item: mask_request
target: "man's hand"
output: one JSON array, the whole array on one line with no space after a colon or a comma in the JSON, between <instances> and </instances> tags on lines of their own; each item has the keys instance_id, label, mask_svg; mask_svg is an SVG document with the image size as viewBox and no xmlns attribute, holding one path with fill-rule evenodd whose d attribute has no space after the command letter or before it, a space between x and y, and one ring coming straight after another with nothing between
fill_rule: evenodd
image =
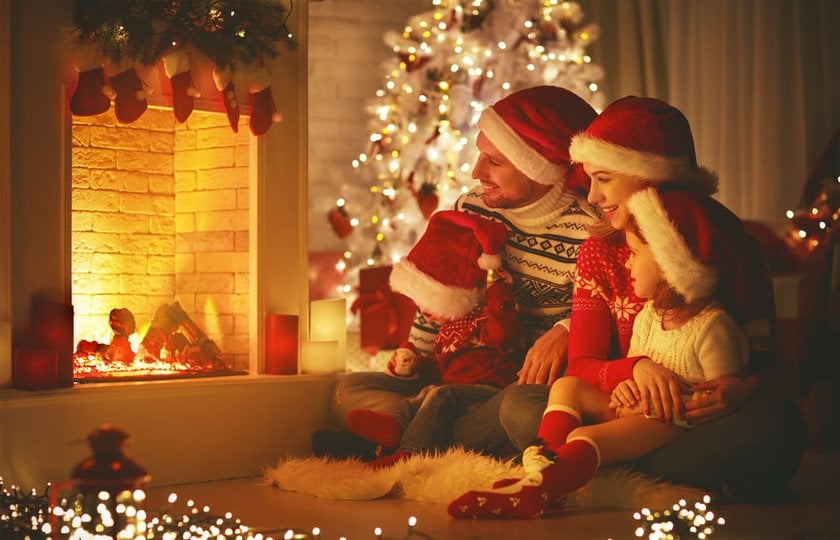
<instances>
[{"instance_id":1,"label":"man's hand","mask_svg":"<svg viewBox=\"0 0 840 540\"><path fill-rule=\"evenodd\" d=\"M723 376L715 379L698 383L693 386L694 394L691 400L685 403L685 419L692 424L700 424L735 412L758 393L758 383L750 378L733 376Z\"/></svg>"},{"instance_id":2,"label":"man's hand","mask_svg":"<svg viewBox=\"0 0 840 540\"><path fill-rule=\"evenodd\" d=\"M558 324L537 339L527 354L523 365L520 371L518 384L544 384L551 385L559 376L566 362L568 343L568 330L562 325Z\"/></svg>"},{"instance_id":3,"label":"man's hand","mask_svg":"<svg viewBox=\"0 0 840 540\"><path fill-rule=\"evenodd\" d=\"M633 378L638 388L643 411L646 415L654 416L661 421L672 422L675 414L682 419L684 412L684 408L681 395L688 392L679 378L674 372L656 363L649 358L643 358L636 362L633 368Z\"/></svg>"}]
</instances>

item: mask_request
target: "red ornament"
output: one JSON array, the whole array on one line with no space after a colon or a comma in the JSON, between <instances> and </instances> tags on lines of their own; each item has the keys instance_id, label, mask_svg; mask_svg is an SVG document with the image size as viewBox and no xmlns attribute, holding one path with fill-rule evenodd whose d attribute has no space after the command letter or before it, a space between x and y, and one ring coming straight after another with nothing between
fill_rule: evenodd
<instances>
[{"instance_id":1,"label":"red ornament","mask_svg":"<svg viewBox=\"0 0 840 540\"><path fill-rule=\"evenodd\" d=\"M337 206L328 212L328 219L335 233L341 240L352 234L353 228L346 211L343 207L339 207Z\"/></svg>"},{"instance_id":2,"label":"red ornament","mask_svg":"<svg viewBox=\"0 0 840 540\"><path fill-rule=\"evenodd\" d=\"M439 198L436 192L436 185L426 182L424 182L415 194L418 206L424 218L428 220L433 213L437 210L439 203Z\"/></svg>"}]
</instances>

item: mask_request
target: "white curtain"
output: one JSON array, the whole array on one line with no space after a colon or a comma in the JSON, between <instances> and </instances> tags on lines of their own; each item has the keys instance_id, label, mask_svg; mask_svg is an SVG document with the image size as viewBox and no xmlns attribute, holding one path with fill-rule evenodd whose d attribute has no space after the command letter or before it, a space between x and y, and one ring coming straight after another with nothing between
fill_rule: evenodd
<instances>
[{"instance_id":1,"label":"white curtain","mask_svg":"<svg viewBox=\"0 0 840 540\"><path fill-rule=\"evenodd\" d=\"M692 124L699 162L719 173L721 201L742 217L781 221L787 208L799 208L802 189L811 167L840 125L840 48L836 36L840 22L840 2L825 0L593 0L581 3L590 19L602 28L596 60L604 66L608 80L602 87L612 99L631 94L663 98L682 110Z\"/></svg>"}]
</instances>

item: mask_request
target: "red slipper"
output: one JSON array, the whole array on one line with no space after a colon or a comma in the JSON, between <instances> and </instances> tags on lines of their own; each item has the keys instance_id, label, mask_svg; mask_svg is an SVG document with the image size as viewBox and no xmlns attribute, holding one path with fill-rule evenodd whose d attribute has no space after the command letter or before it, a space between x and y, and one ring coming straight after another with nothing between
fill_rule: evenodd
<instances>
[{"instance_id":1,"label":"red slipper","mask_svg":"<svg viewBox=\"0 0 840 540\"><path fill-rule=\"evenodd\" d=\"M347 423L350 431L377 444L387 448L394 448L398 447L403 431L402 427L394 416L365 409L357 409L349 412L347 418Z\"/></svg>"}]
</instances>

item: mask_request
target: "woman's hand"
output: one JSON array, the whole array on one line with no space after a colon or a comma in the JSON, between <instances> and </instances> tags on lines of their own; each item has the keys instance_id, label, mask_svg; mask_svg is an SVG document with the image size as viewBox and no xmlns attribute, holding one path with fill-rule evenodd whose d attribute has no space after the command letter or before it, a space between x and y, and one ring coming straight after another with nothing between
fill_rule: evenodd
<instances>
[{"instance_id":1,"label":"woman's hand","mask_svg":"<svg viewBox=\"0 0 840 540\"><path fill-rule=\"evenodd\" d=\"M559 376L566 362L568 345L568 330L559 323L537 339L528 352L522 367L519 372L519 379L518 384L546 384L551 385Z\"/></svg>"},{"instance_id":2,"label":"woman's hand","mask_svg":"<svg viewBox=\"0 0 840 540\"><path fill-rule=\"evenodd\" d=\"M749 377L723 376L711 380L698 383L693 386L694 394L690 401L685 403L685 419L692 424L699 424L728 415L738 410L758 393L758 383Z\"/></svg>"},{"instance_id":3,"label":"woman's hand","mask_svg":"<svg viewBox=\"0 0 840 540\"><path fill-rule=\"evenodd\" d=\"M670 370L654 362L649 358L642 358L635 363L633 369L633 379L637 385L644 414L655 417L659 420L671 423L675 416L682 418L684 414L684 408L681 396L684 392L684 385L677 375Z\"/></svg>"}]
</instances>

